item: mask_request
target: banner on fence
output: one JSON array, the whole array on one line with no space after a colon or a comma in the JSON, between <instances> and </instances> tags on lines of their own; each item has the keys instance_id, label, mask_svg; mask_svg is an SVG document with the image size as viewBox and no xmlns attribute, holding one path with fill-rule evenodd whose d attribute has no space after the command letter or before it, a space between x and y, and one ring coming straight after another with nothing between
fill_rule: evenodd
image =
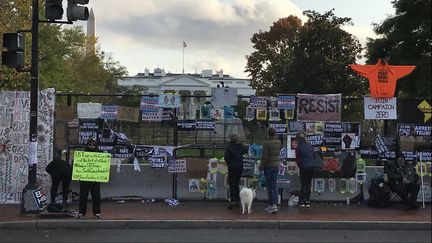
<instances>
[{"instance_id":1,"label":"banner on fence","mask_svg":"<svg viewBox=\"0 0 432 243\"><path fill-rule=\"evenodd\" d=\"M111 154L105 153L91 152L79 151L75 151L74 156L74 162L73 167L72 180L90 181L97 182L108 182L110 174L110 168Z\"/></svg>"},{"instance_id":2,"label":"banner on fence","mask_svg":"<svg viewBox=\"0 0 432 243\"><path fill-rule=\"evenodd\" d=\"M368 120L393 120L397 119L397 115L396 104L397 99L396 97L392 98L378 98L364 97L364 109L365 119Z\"/></svg>"},{"instance_id":3,"label":"banner on fence","mask_svg":"<svg viewBox=\"0 0 432 243\"><path fill-rule=\"evenodd\" d=\"M297 116L297 120L304 121L341 121L341 110L342 106L341 101L341 94L313 95L315 94L298 94Z\"/></svg>"}]
</instances>

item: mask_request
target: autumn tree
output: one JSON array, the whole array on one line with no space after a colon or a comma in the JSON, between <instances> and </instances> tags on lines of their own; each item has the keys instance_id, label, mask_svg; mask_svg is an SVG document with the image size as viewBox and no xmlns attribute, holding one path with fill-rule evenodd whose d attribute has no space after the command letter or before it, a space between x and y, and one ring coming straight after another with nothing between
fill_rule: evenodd
<instances>
[{"instance_id":1,"label":"autumn tree","mask_svg":"<svg viewBox=\"0 0 432 243\"><path fill-rule=\"evenodd\" d=\"M126 68L122 66L108 54L101 51L100 48L88 48L88 41L86 36L82 29L78 27L71 27L67 25L51 24L41 24L39 26L39 85L41 89L49 87L54 87L57 91L68 92L116 93L117 89L117 78L127 74ZM14 32L19 29L31 29L31 7L28 1L0 1L0 9L2 13L5 12L8 16L0 15L0 34L7 32ZM4 67L0 67L0 90L29 90L29 75L24 73L19 73L14 70ZM30 61L30 51L31 43L28 43L29 37L27 41L26 63L29 65ZM41 8L40 19L43 19L43 5Z\"/></svg>"},{"instance_id":2,"label":"autumn tree","mask_svg":"<svg viewBox=\"0 0 432 243\"><path fill-rule=\"evenodd\" d=\"M377 60L382 54L382 50L386 49L390 64L397 65L416 65L416 69L409 75L398 81L396 93L397 97L413 97L430 98L432 90L431 83L432 76L431 67L432 49L431 26L431 0L396 0L392 2L396 11L394 15L387 18L380 24L376 24L374 30L381 38L368 40L367 49L367 62L371 64L375 64Z\"/></svg>"},{"instance_id":3,"label":"autumn tree","mask_svg":"<svg viewBox=\"0 0 432 243\"><path fill-rule=\"evenodd\" d=\"M367 85L348 68L348 64L355 63L361 52L359 41L350 34L341 29L342 26L350 23L350 19L336 17L332 10L322 14L312 11L304 11L308 19L304 24L297 16L289 16L274 22L269 31L260 31L252 36L251 41L255 50L247 58L246 72L249 72L253 86L259 94L270 95L277 93L342 93L346 95L362 95L367 89Z\"/></svg>"}]
</instances>

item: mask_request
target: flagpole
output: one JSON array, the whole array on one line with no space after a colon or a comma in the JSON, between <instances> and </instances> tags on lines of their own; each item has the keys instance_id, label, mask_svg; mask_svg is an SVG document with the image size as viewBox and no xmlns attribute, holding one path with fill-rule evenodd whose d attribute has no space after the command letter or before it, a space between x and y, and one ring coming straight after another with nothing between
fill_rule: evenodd
<instances>
[{"instance_id":1,"label":"flagpole","mask_svg":"<svg viewBox=\"0 0 432 243\"><path fill-rule=\"evenodd\" d=\"M182 44L183 48L183 61L182 72L184 75L184 48L185 50L184 44Z\"/></svg>"}]
</instances>

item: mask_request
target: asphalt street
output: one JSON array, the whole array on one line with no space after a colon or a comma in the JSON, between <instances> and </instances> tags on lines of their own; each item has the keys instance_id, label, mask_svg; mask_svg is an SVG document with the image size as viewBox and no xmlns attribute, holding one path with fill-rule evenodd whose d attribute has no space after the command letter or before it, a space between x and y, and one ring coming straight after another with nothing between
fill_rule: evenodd
<instances>
[{"instance_id":1,"label":"asphalt street","mask_svg":"<svg viewBox=\"0 0 432 243\"><path fill-rule=\"evenodd\" d=\"M48 230L23 229L19 230L0 230L0 242L351 242L431 242L431 231L378 230L321 230L317 229L305 230L256 229L127 229L85 230Z\"/></svg>"}]
</instances>

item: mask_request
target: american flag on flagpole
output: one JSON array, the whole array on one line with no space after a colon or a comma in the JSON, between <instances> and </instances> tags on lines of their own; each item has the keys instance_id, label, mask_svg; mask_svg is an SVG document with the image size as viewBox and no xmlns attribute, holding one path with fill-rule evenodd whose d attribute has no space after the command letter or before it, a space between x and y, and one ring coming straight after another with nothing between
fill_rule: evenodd
<instances>
[{"instance_id":1,"label":"american flag on flagpole","mask_svg":"<svg viewBox=\"0 0 432 243\"><path fill-rule=\"evenodd\" d=\"M184 40L183 42L183 48L186 48L187 46L186 42Z\"/></svg>"}]
</instances>

